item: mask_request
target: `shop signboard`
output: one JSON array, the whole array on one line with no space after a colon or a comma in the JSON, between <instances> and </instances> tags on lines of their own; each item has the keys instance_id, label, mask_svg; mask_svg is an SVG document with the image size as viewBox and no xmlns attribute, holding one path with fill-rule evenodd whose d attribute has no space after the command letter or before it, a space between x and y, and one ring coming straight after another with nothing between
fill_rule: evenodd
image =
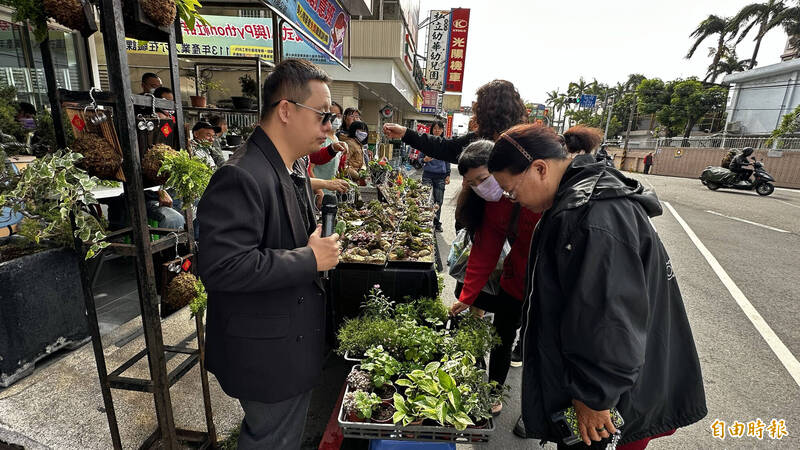
<instances>
[{"instance_id":1,"label":"shop signboard","mask_svg":"<svg viewBox=\"0 0 800 450\"><path fill-rule=\"evenodd\" d=\"M329 50L337 58L342 60L344 43L350 23L350 16L337 0L267 0L267 2L274 7L296 25L313 37L318 45Z\"/></svg>"},{"instance_id":2,"label":"shop signboard","mask_svg":"<svg viewBox=\"0 0 800 450\"><path fill-rule=\"evenodd\" d=\"M196 24L195 30L189 30L183 22L183 44L176 44L178 54L185 56L238 56L259 57L273 62L273 43L272 20L268 18L255 18L206 15L209 25ZM317 64L336 64L328 57L306 41L288 25L283 25L282 30L284 56L305 59ZM167 54L168 44L157 42L143 42L126 38L127 52L137 54Z\"/></svg>"},{"instance_id":3,"label":"shop signboard","mask_svg":"<svg viewBox=\"0 0 800 450\"><path fill-rule=\"evenodd\" d=\"M426 59L427 63L426 70L426 80L430 89L436 91L444 91L445 78L447 73L448 53L448 42L450 26L450 11L446 10L433 10L430 14Z\"/></svg>"},{"instance_id":4,"label":"shop signboard","mask_svg":"<svg viewBox=\"0 0 800 450\"><path fill-rule=\"evenodd\" d=\"M422 105L420 112L424 114L435 114L437 110L438 100L440 93L435 91L427 90L422 91L422 96L423 100Z\"/></svg>"},{"instance_id":5,"label":"shop signboard","mask_svg":"<svg viewBox=\"0 0 800 450\"><path fill-rule=\"evenodd\" d=\"M457 8L452 10L452 15L449 42L449 52L446 88L447 91L456 92L462 92L463 86L463 81L470 13L470 9L462 8Z\"/></svg>"}]
</instances>

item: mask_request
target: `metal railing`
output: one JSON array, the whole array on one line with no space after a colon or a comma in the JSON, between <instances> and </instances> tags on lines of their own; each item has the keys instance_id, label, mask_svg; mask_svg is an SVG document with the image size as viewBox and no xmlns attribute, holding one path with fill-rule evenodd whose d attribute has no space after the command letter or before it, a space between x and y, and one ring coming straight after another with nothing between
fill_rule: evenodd
<instances>
[{"instance_id":1,"label":"metal railing","mask_svg":"<svg viewBox=\"0 0 800 450\"><path fill-rule=\"evenodd\" d=\"M708 148L739 148L750 147L757 149L800 150L800 137L785 138L779 139L769 145L767 143L768 137L759 136L755 137L739 136L718 136L696 137L685 138L680 137L634 140L629 141L629 149L653 149L667 147Z\"/></svg>"}]
</instances>

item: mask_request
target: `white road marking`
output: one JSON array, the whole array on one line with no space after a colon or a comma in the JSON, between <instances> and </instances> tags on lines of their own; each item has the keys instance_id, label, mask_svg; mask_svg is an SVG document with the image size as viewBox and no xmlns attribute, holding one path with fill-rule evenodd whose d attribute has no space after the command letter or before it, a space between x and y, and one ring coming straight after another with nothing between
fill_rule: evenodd
<instances>
[{"instance_id":1,"label":"white road marking","mask_svg":"<svg viewBox=\"0 0 800 450\"><path fill-rule=\"evenodd\" d=\"M766 225L735 217L726 215L721 213L710 210L706 210L705 212L737 221L749 224L767 229L778 232L785 233L789 233L789 231L784 230Z\"/></svg>"},{"instance_id":2,"label":"white road marking","mask_svg":"<svg viewBox=\"0 0 800 450\"><path fill-rule=\"evenodd\" d=\"M796 194L800 194L800 190L795 189L779 188L775 188L775 190L783 191L784 192L788 192Z\"/></svg>"},{"instance_id":3,"label":"white road marking","mask_svg":"<svg viewBox=\"0 0 800 450\"><path fill-rule=\"evenodd\" d=\"M796 205L793 204L782 200L777 199L773 199L773 200L784 204L792 207L800 209L800 206Z\"/></svg>"},{"instance_id":4,"label":"white road marking","mask_svg":"<svg viewBox=\"0 0 800 450\"><path fill-rule=\"evenodd\" d=\"M669 202L663 202L667 207L705 259L747 317L787 370L798 386L800 386L800 363L796 358L779 338L768 324L722 267L718 261L705 246Z\"/></svg>"}]
</instances>

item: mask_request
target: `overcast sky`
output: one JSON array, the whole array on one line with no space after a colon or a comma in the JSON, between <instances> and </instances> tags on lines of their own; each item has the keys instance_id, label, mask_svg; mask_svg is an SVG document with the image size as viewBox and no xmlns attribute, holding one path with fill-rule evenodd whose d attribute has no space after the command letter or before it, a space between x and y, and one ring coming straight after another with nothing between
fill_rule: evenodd
<instances>
[{"instance_id":1,"label":"overcast sky","mask_svg":"<svg viewBox=\"0 0 800 450\"><path fill-rule=\"evenodd\" d=\"M583 76L588 82L595 78L609 85L626 80L629 73L641 73L650 78L674 79L680 77L699 76L702 80L710 63L707 48L716 45L716 39L707 39L690 61L683 58L691 46L690 33L710 14L733 17L741 7L758 0L560 0L421 0L420 22L427 18L431 9L470 8L471 12L464 78L462 105L470 105L479 86L496 78L507 79L516 85L525 100L542 103L546 100L546 92L556 89L565 91L569 82ZM758 59L758 67L778 63L788 38L782 29L774 29L763 39ZM740 59L750 58L754 47L753 32L736 48ZM424 43L427 28L420 31L420 44ZM426 50L422 45L418 52L423 55Z\"/></svg>"}]
</instances>

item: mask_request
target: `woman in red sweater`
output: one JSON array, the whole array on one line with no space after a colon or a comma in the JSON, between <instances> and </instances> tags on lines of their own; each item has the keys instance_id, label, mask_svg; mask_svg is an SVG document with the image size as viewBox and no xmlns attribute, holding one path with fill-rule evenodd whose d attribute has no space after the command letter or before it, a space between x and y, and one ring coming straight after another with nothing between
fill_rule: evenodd
<instances>
[{"instance_id":1,"label":"woman in red sweater","mask_svg":"<svg viewBox=\"0 0 800 450\"><path fill-rule=\"evenodd\" d=\"M520 207L503 196L503 190L488 171L487 165L494 143L481 139L468 145L459 158L458 168L463 180L456 211L456 219L472 236L473 244L468 261L463 285L458 300L451 308L451 314L455 315L472 306L495 314L494 324L502 343L491 352L489 366L489 380L504 384L508 373L516 331L521 323L523 294L525 289L527 260L532 233L541 215ZM511 245L511 250L505 259L500 283L501 290L500 295L494 296L481 292L497 264L507 239ZM502 404L493 406L493 414L501 412ZM474 355L479 358L483 355Z\"/></svg>"}]
</instances>

